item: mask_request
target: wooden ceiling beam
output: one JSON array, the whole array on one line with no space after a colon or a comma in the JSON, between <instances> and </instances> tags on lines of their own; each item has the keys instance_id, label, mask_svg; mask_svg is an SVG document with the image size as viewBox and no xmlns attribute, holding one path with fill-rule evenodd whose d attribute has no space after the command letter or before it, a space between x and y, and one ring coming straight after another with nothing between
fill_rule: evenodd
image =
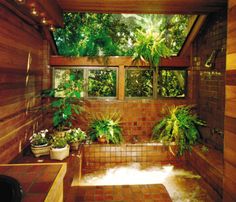
<instances>
[{"instance_id":1,"label":"wooden ceiling beam","mask_svg":"<svg viewBox=\"0 0 236 202\"><path fill-rule=\"evenodd\" d=\"M189 55L189 50L192 43L196 37L204 23L207 17L207 15L201 15L200 17L199 15L195 22L184 43L178 55L181 56Z\"/></svg>"},{"instance_id":2,"label":"wooden ceiling beam","mask_svg":"<svg viewBox=\"0 0 236 202\"><path fill-rule=\"evenodd\" d=\"M55 26L59 27L63 27L63 17L62 10L57 1L55 0L39 0L37 1L45 11L47 16L51 19L53 20Z\"/></svg>"},{"instance_id":3,"label":"wooden ceiling beam","mask_svg":"<svg viewBox=\"0 0 236 202\"><path fill-rule=\"evenodd\" d=\"M227 0L167 0L57 0L63 11L68 12L86 12L109 13L148 13L159 14L157 13L164 14L204 14L217 11L227 6Z\"/></svg>"}]
</instances>

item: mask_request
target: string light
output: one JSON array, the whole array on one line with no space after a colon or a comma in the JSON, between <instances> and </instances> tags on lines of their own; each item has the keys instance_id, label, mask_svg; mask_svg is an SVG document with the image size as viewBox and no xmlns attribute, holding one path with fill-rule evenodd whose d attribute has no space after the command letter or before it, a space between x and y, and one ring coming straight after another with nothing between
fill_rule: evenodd
<instances>
[{"instance_id":1,"label":"string light","mask_svg":"<svg viewBox=\"0 0 236 202\"><path fill-rule=\"evenodd\" d=\"M38 14L38 11L34 8L31 9L31 14L34 16L38 16L39 12Z\"/></svg>"},{"instance_id":2,"label":"string light","mask_svg":"<svg viewBox=\"0 0 236 202\"><path fill-rule=\"evenodd\" d=\"M31 15L37 17L40 15L42 18L41 17L40 22L43 24L41 25L46 25L50 24L49 25L48 29L53 32L55 31L55 27L52 23L51 24L52 20L46 18L44 11L43 13L41 9L39 10L35 8L38 8L36 4L34 3L30 3L32 4L28 4L28 6L26 5L30 11ZM26 3L26 0L14 0L17 4L22 5Z\"/></svg>"},{"instance_id":3,"label":"string light","mask_svg":"<svg viewBox=\"0 0 236 202\"><path fill-rule=\"evenodd\" d=\"M45 17L44 16L41 20L41 23L45 25L47 24L47 21Z\"/></svg>"},{"instance_id":4,"label":"string light","mask_svg":"<svg viewBox=\"0 0 236 202\"><path fill-rule=\"evenodd\" d=\"M25 0L15 0L16 3L21 4L25 4Z\"/></svg>"},{"instance_id":5,"label":"string light","mask_svg":"<svg viewBox=\"0 0 236 202\"><path fill-rule=\"evenodd\" d=\"M49 26L50 31L54 32L55 31L55 27L52 25Z\"/></svg>"}]
</instances>

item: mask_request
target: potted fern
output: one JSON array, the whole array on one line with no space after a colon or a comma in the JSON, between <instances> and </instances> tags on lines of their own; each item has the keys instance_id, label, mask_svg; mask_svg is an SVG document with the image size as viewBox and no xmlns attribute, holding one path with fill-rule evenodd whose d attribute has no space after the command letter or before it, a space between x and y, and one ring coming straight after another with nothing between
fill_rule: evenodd
<instances>
[{"instance_id":1,"label":"potted fern","mask_svg":"<svg viewBox=\"0 0 236 202\"><path fill-rule=\"evenodd\" d=\"M109 143L118 144L122 142L123 142L122 132L120 124L120 116L117 114L119 113L110 113L105 115L101 114L102 115L97 114L94 116L90 123L89 128L89 134L92 141L97 141L100 143Z\"/></svg>"},{"instance_id":2,"label":"potted fern","mask_svg":"<svg viewBox=\"0 0 236 202\"><path fill-rule=\"evenodd\" d=\"M49 130L45 129L33 134L30 138L31 148L31 150L35 157L39 157L44 155L48 155L49 153L50 148L49 139L50 139L48 133L47 135L48 131Z\"/></svg>"},{"instance_id":3,"label":"potted fern","mask_svg":"<svg viewBox=\"0 0 236 202\"><path fill-rule=\"evenodd\" d=\"M53 159L58 160L62 160L69 156L69 153L70 147L67 143L67 141L65 137L55 136L52 137L50 152L50 158Z\"/></svg>"},{"instance_id":4,"label":"potted fern","mask_svg":"<svg viewBox=\"0 0 236 202\"><path fill-rule=\"evenodd\" d=\"M167 107L164 111L165 117L162 119L154 126L153 131L152 140L159 141L165 145L168 145L170 150L172 154L176 154L174 153L171 147L172 143L176 143L175 144L177 148L177 152L176 150L177 155L183 155L186 150L191 150L192 146L199 141L200 135L198 128L200 126L206 126L205 122L199 119L196 114L192 112L192 106L173 106Z\"/></svg>"},{"instance_id":5,"label":"potted fern","mask_svg":"<svg viewBox=\"0 0 236 202\"><path fill-rule=\"evenodd\" d=\"M138 30L136 33L136 41L134 44L134 50L133 57L134 61L138 61L139 60L145 63L149 63L150 67L157 71L161 56L162 57L169 57L171 54L171 50L167 47L164 35L164 34L165 33L156 31L157 29L153 26L149 27L151 28L144 30L146 31Z\"/></svg>"}]
</instances>

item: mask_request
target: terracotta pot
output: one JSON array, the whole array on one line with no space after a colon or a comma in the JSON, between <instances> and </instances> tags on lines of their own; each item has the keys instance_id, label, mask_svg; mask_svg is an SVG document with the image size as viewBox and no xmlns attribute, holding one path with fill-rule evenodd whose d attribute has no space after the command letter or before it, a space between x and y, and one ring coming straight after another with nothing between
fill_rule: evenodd
<instances>
[{"instance_id":1,"label":"terracotta pot","mask_svg":"<svg viewBox=\"0 0 236 202\"><path fill-rule=\"evenodd\" d=\"M50 153L50 158L53 159L58 160L62 160L69 156L69 153L70 147L68 144L66 147L62 148L52 148L51 146Z\"/></svg>"},{"instance_id":2,"label":"terracotta pot","mask_svg":"<svg viewBox=\"0 0 236 202\"><path fill-rule=\"evenodd\" d=\"M107 142L106 138L104 137L99 137L98 140L99 143L103 144Z\"/></svg>"},{"instance_id":3,"label":"terracotta pot","mask_svg":"<svg viewBox=\"0 0 236 202\"><path fill-rule=\"evenodd\" d=\"M70 143L70 149L74 151L78 150L80 143L78 142L73 142L75 143Z\"/></svg>"},{"instance_id":4,"label":"terracotta pot","mask_svg":"<svg viewBox=\"0 0 236 202\"><path fill-rule=\"evenodd\" d=\"M65 137L66 133L70 130L64 130L62 131L54 131L54 135L58 137Z\"/></svg>"},{"instance_id":5,"label":"terracotta pot","mask_svg":"<svg viewBox=\"0 0 236 202\"><path fill-rule=\"evenodd\" d=\"M50 145L46 144L44 145L31 145L31 150L35 157L41 157L39 156L49 155L50 147Z\"/></svg>"}]
</instances>

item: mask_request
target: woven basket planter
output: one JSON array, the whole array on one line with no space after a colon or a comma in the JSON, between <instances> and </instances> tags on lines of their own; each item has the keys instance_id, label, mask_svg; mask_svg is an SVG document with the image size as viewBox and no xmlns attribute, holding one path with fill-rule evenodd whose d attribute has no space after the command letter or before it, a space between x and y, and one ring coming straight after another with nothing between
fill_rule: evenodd
<instances>
[{"instance_id":1,"label":"woven basket planter","mask_svg":"<svg viewBox=\"0 0 236 202\"><path fill-rule=\"evenodd\" d=\"M60 160L60 161L64 159L69 156L69 153L70 147L68 144L66 147L62 148L52 148L51 146L50 153L50 157L51 159Z\"/></svg>"},{"instance_id":2,"label":"woven basket planter","mask_svg":"<svg viewBox=\"0 0 236 202\"><path fill-rule=\"evenodd\" d=\"M41 157L39 156L49 155L50 147L50 145L46 145L48 144L44 145L38 146L31 145L31 150L35 157Z\"/></svg>"}]
</instances>

